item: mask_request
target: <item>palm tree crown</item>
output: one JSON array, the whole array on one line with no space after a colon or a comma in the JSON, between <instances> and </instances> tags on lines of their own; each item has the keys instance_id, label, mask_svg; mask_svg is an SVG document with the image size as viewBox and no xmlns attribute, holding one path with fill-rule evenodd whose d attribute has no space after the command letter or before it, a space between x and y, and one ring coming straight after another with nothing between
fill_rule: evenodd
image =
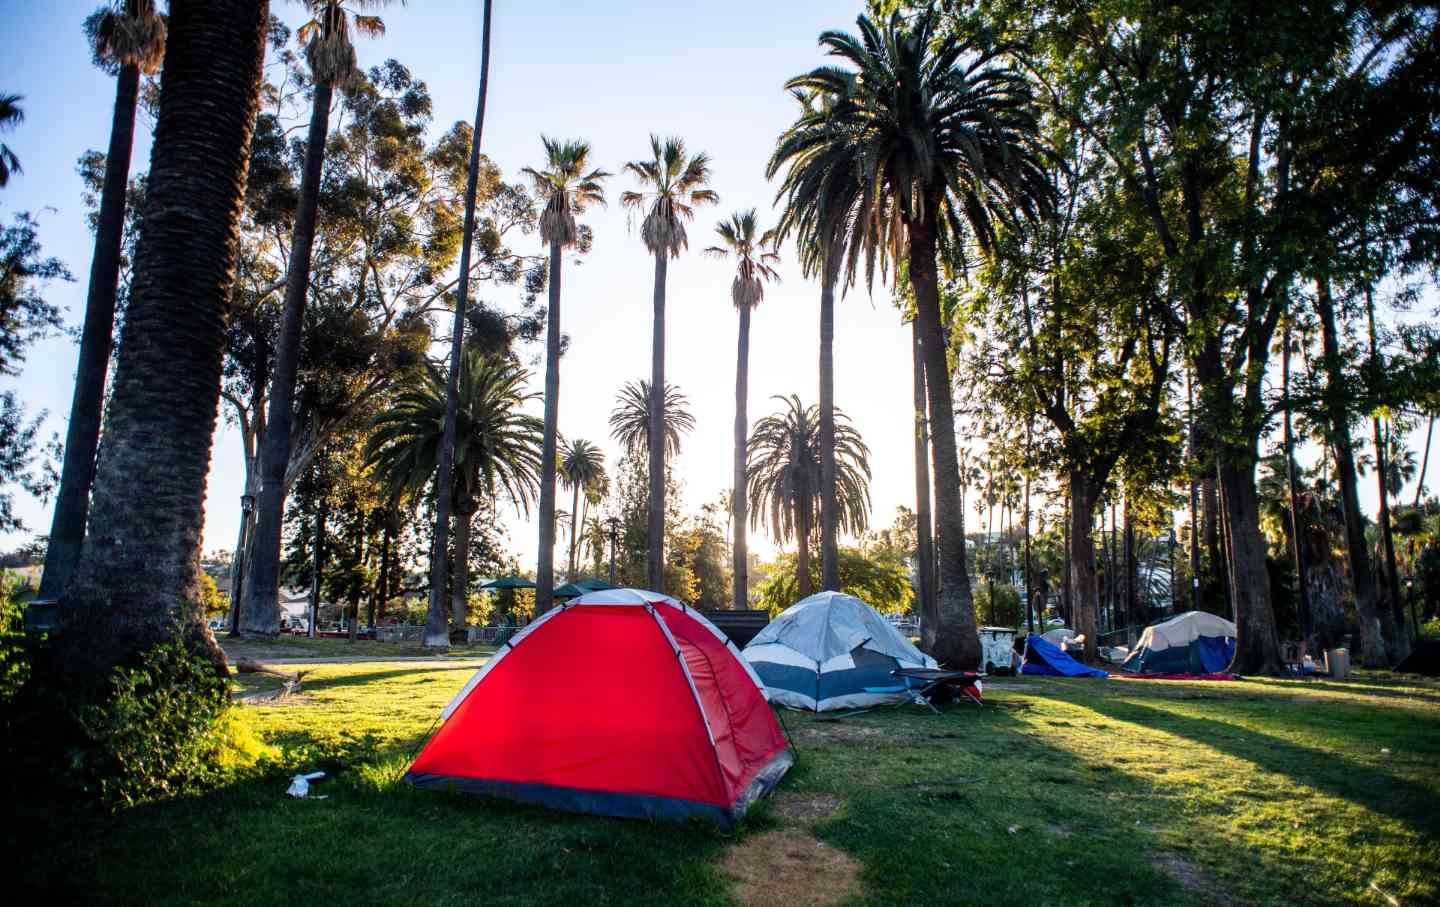
<instances>
[{"instance_id":1,"label":"palm tree crown","mask_svg":"<svg viewBox=\"0 0 1440 907\"><path fill-rule=\"evenodd\" d=\"M689 246L684 223L693 219L695 207L719 202L718 194L706 187L710 177L710 158L704 151L688 156L682 139L673 137L663 140L652 134L650 138L653 159L627 162L624 169L636 176L642 186L642 191L626 191L619 197L623 206L636 212L644 211L640 234L647 248L655 255L667 254L673 258Z\"/></svg>"},{"instance_id":2,"label":"palm tree crown","mask_svg":"<svg viewBox=\"0 0 1440 907\"><path fill-rule=\"evenodd\" d=\"M753 308L762 300L765 281L779 282L779 277L773 266L779 262L779 255L775 250L776 234L774 230L760 230L755 208L746 211L733 213L728 221L721 221L715 229L723 244L706 248L703 254L720 258L734 257L736 262L736 275L732 283L732 300L737 308Z\"/></svg>"},{"instance_id":3,"label":"palm tree crown","mask_svg":"<svg viewBox=\"0 0 1440 907\"><path fill-rule=\"evenodd\" d=\"M388 4L392 0L350 0L349 7L338 0L305 0L313 18L300 26L295 37L303 47L315 81L332 86L341 85L353 78L357 71L357 55L349 34L352 27L357 32L368 37L379 37L385 34L385 25L378 16L360 14L358 10L377 8Z\"/></svg>"},{"instance_id":4,"label":"palm tree crown","mask_svg":"<svg viewBox=\"0 0 1440 907\"><path fill-rule=\"evenodd\" d=\"M541 421L520 409L537 395L525 391L530 373L511 361L468 350L459 388L455 456L455 496L458 501L473 502L483 495L492 498L503 492L525 514L537 492L540 461ZM446 400L446 378L436 369L428 368L420 372L416 384L399 395L389 409L377 418L365 451L367 460L392 495L422 496L438 467Z\"/></svg>"},{"instance_id":5,"label":"palm tree crown","mask_svg":"<svg viewBox=\"0 0 1440 907\"><path fill-rule=\"evenodd\" d=\"M581 236L576 216L583 213L589 205L606 205L602 184L611 174L601 169L587 170L591 150L588 143L577 140L561 141L542 136L546 157L546 167L542 170L526 167L521 169L531 180L537 196L546 202L539 223L542 240L563 248L575 245Z\"/></svg>"},{"instance_id":6,"label":"palm tree crown","mask_svg":"<svg viewBox=\"0 0 1440 907\"><path fill-rule=\"evenodd\" d=\"M821 466L818 405L804 406L797 396L777 397L787 408L758 421L749 441L748 490L757 505L750 517L753 527L766 524L778 542L786 542L797 538L806 545L819 507L821 491ZM837 471L838 526L842 531L858 534L867 528L870 507L868 449L845 415L837 407L835 436Z\"/></svg>"},{"instance_id":7,"label":"palm tree crown","mask_svg":"<svg viewBox=\"0 0 1440 907\"><path fill-rule=\"evenodd\" d=\"M823 234L849 231L851 274L859 251L865 251L867 280L872 279L877 258L883 271L898 267L909 226L923 219L936 225L941 246L958 252L967 227L982 250L991 248L997 224L1013 211L1036 218L1048 210L1051 194L1031 91L1024 75L999 61L1008 48L974 45L962 40L934 44L935 12L929 9L908 22L896 12L883 27L864 15L857 20L860 38L836 30L821 34L820 45L854 69L824 66L790 80L786 85L805 105L801 116L781 137L769 166L770 176L789 166L781 191L789 203L780 229Z\"/></svg>"},{"instance_id":8,"label":"palm tree crown","mask_svg":"<svg viewBox=\"0 0 1440 907\"><path fill-rule=\"evenodd\" d=\"M155 0L114 0L109 6L96 13L97 18L87 21L87 31L93 25L93 43L97 62L111 66L135 66L144 74L153 74L158 71L163 61L166 43L166 22L156 9Z\"/></svg>"},{"instance_id":9,"label":"palm tree crown","mask_svg":"<svg viewBox=\"0 0 1440 907\"><path fill-rule=\"evenodd\" d=\"M609 418L612 437L631 451L649 449L650 382L641 379L625 383L617 396L616 405ZM664 430L667 456L679 454L682 436L694 430L695 420L688 407L688 399L676 386L667 383L663 403Z\"/></svg>"},{"instance_id":10,"label":"palm tree crown","mask_svg":"<svg viewBox=\"0 0 1440 907\"><path fill-rule=\"evenodd\" d=\"M567 488L575 488L584 491L605 474L603 453L599 447L585 439L574 439L562 453L559 465L559 472L562 481Z\"/></svg>"},{"instance_id":11,"label":"palm tree crown","mask_svg":"<svg viewBox=\"0 0 1440 907\"><path fill-rule=\"evenodd\" d=\"M24 113L19 103L23 96L12 94L0 94L0 129L12 129L24 120ZM8 146L0 142L0 187L7 185L11 174L23 172L18 158Z\"/></svg>"}]
</instances>

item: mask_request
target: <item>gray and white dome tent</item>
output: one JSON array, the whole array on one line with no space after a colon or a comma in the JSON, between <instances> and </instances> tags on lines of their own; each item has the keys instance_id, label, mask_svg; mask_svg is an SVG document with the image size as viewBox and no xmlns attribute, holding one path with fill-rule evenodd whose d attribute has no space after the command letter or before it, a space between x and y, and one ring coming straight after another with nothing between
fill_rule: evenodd
<instances>
[{"instance_id":1,"label":"gray and white dome tent","mask_svg":"<svg viewBox=\"0 0 1440 907\"><path fill-rule=\"evenodd\" d=\"M827 590L802 600L783 611L742 650L764 684L770 700L792 708L817 711L865 707L908 700L911 696L901 680L890 675L897 668L937 668L937 662L921 652L893 626L859 598Z\"/></svg>"}]
</instances>

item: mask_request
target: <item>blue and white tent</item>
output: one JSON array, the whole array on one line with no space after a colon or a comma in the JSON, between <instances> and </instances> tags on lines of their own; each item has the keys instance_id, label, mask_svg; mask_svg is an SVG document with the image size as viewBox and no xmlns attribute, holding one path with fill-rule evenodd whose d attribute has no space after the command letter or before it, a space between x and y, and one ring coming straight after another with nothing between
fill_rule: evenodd
<instances>
[{"instance_id":1,"label":"blue and white tent","mask_svg":"<svg viewBox=\"0 0 1440 907\"><path fill-rule=\"evenodd\" d=\"M792 708L817 711L865 707L904 700L909 696L903 684L890 673L898 667L939 667L933 659L919 651L907 638L863 601L848 594L827 591L806 598L783 611L746 645L742 653L764 683L769 700Z\"/></svg>"},{"instance_id":2,"label":"blue and white tent","mask_svg":"<svg viewBox=\"0 0 1440 907\"><path fill-rule=\"evenodd\" d=\"M1121 665L1123 670L1134 673L1183 673L1204 674L1224 672L1228 667L1235 653L1236 624L1208 612L1188 611L1144 630L1136 646Z\"/></svg>"}]
</instances>

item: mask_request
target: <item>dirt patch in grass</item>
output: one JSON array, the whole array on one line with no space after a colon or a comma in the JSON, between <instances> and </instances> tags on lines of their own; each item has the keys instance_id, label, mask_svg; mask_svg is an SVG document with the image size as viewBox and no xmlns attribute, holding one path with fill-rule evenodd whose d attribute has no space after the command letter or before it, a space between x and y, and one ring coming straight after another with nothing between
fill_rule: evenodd
<instances>
[{"instance_id":1,"label":"dirt patch in grass","mask_svg":"<svg viewBox=\"0 0 1440 907\"><path fill-rule=\"evenodd\" d=\"M1179 883L1186 891L1203 896L1209 903L1228 905L1234 902L1226 894L1217 887L1201 868L1189 862L1176 854L1168 852L1157 852L1150 855L1149 859L1153 866Z\"/></svg>"},{"instance_id":2,"label":"dirt patch in grass","mask_svg":"<svg viewBox=\"0 0 1440 907\"><path fill-rule=\"evenodd\" d=\"M862 742L873 741L886 736L886 732L880 728L854 724L847 724L836 721L824 721L814 723L800 730L797 735L802 739L814 742Z\"/></svg>"},{"instance_id":3,"label":"dirt patch in grass","mask_svg":"<svg viewBox=\"0 0 1440 907\"><path fill-rule=\"evenodd\" d=\"M729 851L722 865L723 870L736 880L735 893L737 900L747 907L829 907L860 894L860 864L840 850L822 843L810 836L796 831L775 831L749 838Z\"/></svg>"},{"instance_id":4,"label":"dirt patch in grass","mask_svg":"<svg viewBox=\"0 0 1440 907\"><path fill-rule=\"evenodd\" d=\"M841 802L839 798L831 794L806 795L795 792L786 792L775 797L772 809L776 815L787 819L806 822L829 817L837 811Z\"/></svg>"}]
</instances>

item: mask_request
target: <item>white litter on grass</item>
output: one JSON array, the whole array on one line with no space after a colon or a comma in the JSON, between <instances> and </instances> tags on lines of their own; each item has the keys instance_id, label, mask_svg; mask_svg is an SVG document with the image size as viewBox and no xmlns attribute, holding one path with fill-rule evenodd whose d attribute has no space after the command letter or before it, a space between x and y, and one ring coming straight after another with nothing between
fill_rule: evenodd
<instances>
[{"instance_id":1,"label":"white litter on grass","mask_svg":"<svg viewBox=\"0 0 1440 907\"><path fill-rule=\"evenodd\" d=\"M323 771L306 774L294 775L286 793L291 796L297 798L306 798L309 793L310 781L321 779L326 775ZM323 799L322 796L315 799Z\"/></svg>"}]
</instances>

